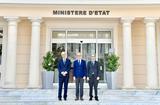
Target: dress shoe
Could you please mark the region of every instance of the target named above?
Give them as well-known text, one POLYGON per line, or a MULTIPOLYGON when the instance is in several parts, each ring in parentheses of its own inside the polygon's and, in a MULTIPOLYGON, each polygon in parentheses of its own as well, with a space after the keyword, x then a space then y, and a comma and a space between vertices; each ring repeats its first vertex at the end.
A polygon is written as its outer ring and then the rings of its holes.
POLYGON ((92 97, 90 97, 89 100, 90 102, 92 99, 92 97))
POLYGON ((98 97, 95 97, 95 100, 98 101, 99 101, 98 97))
POLYGON ((64 98, 65 102, 67 99, 68 98, 64 98))
POLYGON ((80 100, 83 101, 84 100, 81 96, 80 100))
POLYGON ((75 101, 79 100, 79 98, 76 98, 75 101))
POLYGON ((62 99, 60 98, 57 100, 62 101, 62 99))

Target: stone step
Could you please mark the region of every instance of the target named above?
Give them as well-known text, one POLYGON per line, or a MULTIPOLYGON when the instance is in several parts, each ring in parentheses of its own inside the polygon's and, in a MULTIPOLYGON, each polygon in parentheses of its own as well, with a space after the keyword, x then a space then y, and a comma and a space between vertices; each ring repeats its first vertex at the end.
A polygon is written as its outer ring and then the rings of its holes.
POLYGON ((78 105, 160 105, 160 91, 158 90, 109 90, 102 88, 104 89, 99 89, 99 101, 98 102, 94 100, 93 101, 89 101, 88 91, 90 91, 88 89, 84 89, 84 101, 76 101, 74 100, 75 96, 75 89, 69 89, 68 92, 68 100, 66 101, 63 100, 58 102, 57 95, 58 88, 50 90, 34 89, 0 89, 0 105, 73 105, 71 104, 78 105))
POLYGON ((14 103, 0 103, 2 105, 160 105, 160 103, 158 102, 137 102, 139 103, 135 102, 131 102, 133 103, 127 102, 104 102, 106 103, 102 102, 96 102, 98 103, 94 102, 88 102, 88 103, 84 101, 85 102, 73 102, 75 103, 71 102, 53 102, 55 103, 49 102, 22 102, 16 103, 18 102, 14 103))

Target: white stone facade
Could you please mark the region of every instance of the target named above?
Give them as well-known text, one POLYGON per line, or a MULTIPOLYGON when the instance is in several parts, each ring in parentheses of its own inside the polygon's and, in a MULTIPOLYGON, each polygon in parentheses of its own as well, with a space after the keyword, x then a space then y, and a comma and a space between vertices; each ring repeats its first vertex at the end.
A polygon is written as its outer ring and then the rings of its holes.
POLYGON ((159 13, 160 9, 158 1, 156 1, 152 4, 149 2, 142 2, 137 5, 127 2, 130 7, 126 7, 122 6, 127 4, 118 4, 114 5, 114 0, 110 6, 111 2, 105 2, 105 6, 100 4, 94 4, 97 2, 93 2, 88 5, 87 3, 83 6, 77 2, 77 7, 72 4, 73 2, 69 4, 64 3, 57 5, 53 2, 49 4, 42 2, 39 3, 26 1, 29 3, 24 4, 17 1, 16 5, 7 1, 0 4, 0 27, 4 28, 5 37, 3 37, 3 48, 2 53, 3 57, 2 62, 4 62, 0 65, 1 79, 1 84, 0 82, 2 88, 41 88, 41 71, 43 70, 41 65, 43 56, 47 51, 51 50, 52 42, 51 33, 53 29, 64 30, 77 29, 81 30, 86 29, 94 29, 98 32, 97 30, 102 29, 111 29, 113 37, 113 48, 116 54, 120 55, 120 61, 121 65, 119 69, 118 74, 117 80, 118 88, 141 88, 158 89, 160 84, 159 67, 159 55, 158 51, 160 46, 158 42, 159 40, 158 38, 160 34, 159 28, 160 24, 159 19, 159 13), (108 10, 111 12, 109 14, 104 16, 100 15, 92 15, 94 16, 87 15, 83 16, 77 15, 59 15, 53 16, 52 11, 55 10, 59 10, 63 9, 68 10, 72 10, 71 6, 73 6, 75 10, 93 11, 104 10, 108 10), (144 5, 152 5, 149 7, 144 5))

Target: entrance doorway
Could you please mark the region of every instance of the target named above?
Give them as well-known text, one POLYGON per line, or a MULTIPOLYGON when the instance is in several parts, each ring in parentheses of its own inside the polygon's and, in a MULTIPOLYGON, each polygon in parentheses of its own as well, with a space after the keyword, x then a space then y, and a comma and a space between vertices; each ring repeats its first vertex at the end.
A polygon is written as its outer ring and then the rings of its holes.
MULTIPOLYGON (((86 59, 86 64, 90 59, 90 58, 93 53, 96 57, 96 60, 98 60, 100 64, 101 75, 100 76, 100 82, 104 82, 104 72, 105 68, 104 63, 104 54, 108 52, 109 52, 110 49, 112 49, 112 31, 110 30, 97 30, 91 31, 85 30, 81 31, 69 30, 62 31, 64 30, 53 30, 52 33, 52 51, 64 51, 66 52, 68 57, 71 60, 72 64, 72 68, 73 66, 73 62, 76 58, 76 53, 81 52, 82 52, 82 57, 85 61, 86 59), (59 50, 56 50, 57 49, 59 50)), ((73 83, 73 73, 72 75, 73 69, 71 69, 70 74, 70 78, 69 82, 73 83)), ((56 71, 55 76, 55 82, 58 82, 58 71, 56 71)))

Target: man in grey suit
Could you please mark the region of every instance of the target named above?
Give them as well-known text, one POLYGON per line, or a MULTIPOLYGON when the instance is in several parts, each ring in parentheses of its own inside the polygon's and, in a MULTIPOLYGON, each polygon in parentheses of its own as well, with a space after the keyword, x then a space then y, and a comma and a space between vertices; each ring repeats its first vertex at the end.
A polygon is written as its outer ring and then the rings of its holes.
POLYGON ((86 61, 82 59, 82 57, 81 53, 77 53, 77 60, 74 61, 73 66, 74 64, 73 75, 74 76, 73 79, 75 80, 76 86, 76 100, 75 98, 76 101, 79 100, 79 96, 81 101, 82 100, 83 102, 83 87, 84 81, 86 77, 86 61))
POLYGON ((99 101, 98 96, 97 86, 98 88, 98 82, 100 78, 100 70, 98 61, 96 61, 95 56, 96 55, 92 55, 91 57, 91 61, 88 62, 87 67, 87 79, 89 83, 89 96, 90 96, 89 100, 91 101, 93 97, 93 93, 92 95, 93 91, 93 87, 94 87, 95 99, 97 101, 99 101))

